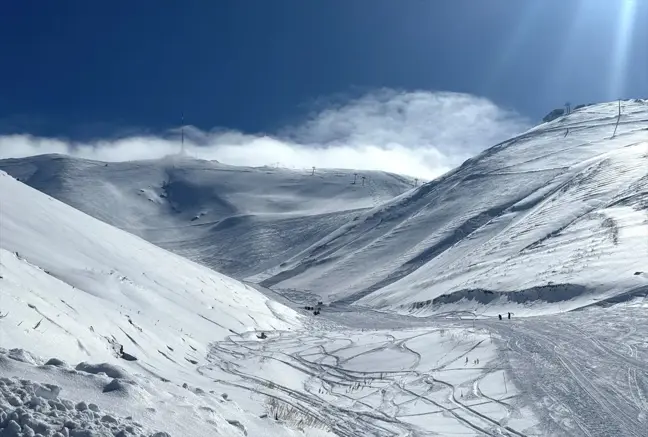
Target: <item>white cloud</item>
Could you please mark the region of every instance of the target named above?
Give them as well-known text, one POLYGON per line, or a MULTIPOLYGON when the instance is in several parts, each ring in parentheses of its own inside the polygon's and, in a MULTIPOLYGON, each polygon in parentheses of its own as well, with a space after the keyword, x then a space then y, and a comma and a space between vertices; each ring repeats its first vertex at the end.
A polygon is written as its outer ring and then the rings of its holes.
MULTIPOLYGON (((226 164, 255 166, 279 163, 283 166, 299 168, 324 167, 383 170, 431 179, 455 167, 482 150, 529 128, 527 121, 515 113, 501 108, 488 100, 465 94, 423 92, 398 92, 391 90, 382 90, 319 112, 299 126, 285 128, 278 134, 271 136, 254 135, 222 130, 206 132, 190 127, 185 129, 185 143, 188 153, 194 157, 217 160, 226 164)), ((104 161, 120 161, 155 158, 178 152, 179 144, 177 130, 167 136, 135 136, 113 140, 103 140, 81 144, 26 135, 0 136, 0 158, 21 157, 47 153, 60 153, 104 161)))

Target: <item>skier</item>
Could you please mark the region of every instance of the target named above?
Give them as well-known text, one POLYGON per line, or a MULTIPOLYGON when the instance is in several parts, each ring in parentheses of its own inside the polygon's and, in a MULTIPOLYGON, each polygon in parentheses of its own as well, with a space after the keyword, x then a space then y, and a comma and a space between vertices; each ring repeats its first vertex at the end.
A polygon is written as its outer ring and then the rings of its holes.
POLYGON ((498 314, 499 320, 502 320, 502 315, 500 314, 498 314))
POLYGON ((513 313, 509 312, 508 313, 508 319, 511 319, 511 314, 513 313))

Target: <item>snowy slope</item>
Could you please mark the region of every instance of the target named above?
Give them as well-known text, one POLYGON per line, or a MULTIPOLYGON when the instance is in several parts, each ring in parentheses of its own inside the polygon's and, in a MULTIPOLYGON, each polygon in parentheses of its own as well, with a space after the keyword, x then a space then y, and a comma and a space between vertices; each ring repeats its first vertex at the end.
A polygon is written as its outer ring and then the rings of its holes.
MULTIPOLYGON (((440 178, 414 190, 407 179, 379 172, 367 173, 366 185, 352 184, 354 172, 339 170, 298 171, 269 168, 242 168, 175 156, 161 160, 109 164, 60 156, 47 156, 1 161, 0 166, 25 182, 93 216, 138 235, 158 245, 223 272, 270 287, 297 300, 320 298, 329 302, 361 304, 391 310, 425 312, 441 310, 470 310, 486 302, 492 307, 488 313, 510 303, 526 304, 531 301, 549 304, 570 301, 557 309, 561 311, 637 290, 646 285, 644 272, 648 250, 645 241, 646 170, 648 105, 645 101, 623 101, 623 115, 617 120, 617 103, 593 105, 535 128, 486 151, 440 178)), ((541 305, 534 305, 529 314, 541 311, 541 305)))
MULTIPOLYGON (((104 336, 118 338, 122 344, 128 345, 129 340, 124 333, 145 337, 163 350, 171 339, 177 343, 204 347, 206 343, 231 333, 255 329, 286 328, 297 322, 291 310, 273 303, 256 291, 234 280, 157 247, 141 239, 103 223, 17 181, 3 172, 0 177, 0 225, 3 277, 3 311, 22 318, 28 325, 32 319, 49 318, 56 321, 59 326, 55 330, 60 339, 56 349, 67 343, 77 359, 107 352, 104 336), (184 332, 190 326, 191 332, 184 332)), ((17 339, 30 334, 22 328, 4 334, 17 339)), ((36 336, 30 340, 45 350, 53 345, 48 341, 40 345, 36 336)), ((155 351, 141 351, 157 359, 155 351)))
MULTIPOLYGON (((55 357, 71 363, 79 362, 118 364, 133 374, 157 381, 182 381, 196 373, 195 368, 205 359, 210 343, 232 334, 258 330, 286 330, 300 327, 300 319, 294 311, 268 299, 254 289, 97 220, 21 183, 0 171, 0 329, 0 347, 31 350, 44 360, 55 357), (121 344, 127 356, 137 360, 119 359, 117 352, 121 344)), ((9 375, 6 362, 2 374, 9 375)), ((107 384, 106 380, 88 384, 107 384)))
POLYGON ((486 343, 487 331, 466 333, 461 326, 418 327, 370 314, 342 315, 364 327, 382 322, 382 329, 344 327, 334 322, 307 321, 293 311, 234 281, 88 216, 11 178, 0 172, 0 435, 9 437, 60 436, 80 437, 141 436, 154 437, 215 435, 232 437, 249 436, 310 437, 372 435, 387 437, 434 429, 479 436, 481 429, 495 429, 508 436, 510 430, 535 426, 534 415, 520 404, 524 417, 512 418, 506 403, 490 400, 493 395, 507 399, 515 393, 512 383, 506 393, 490 380, 502 371, 490 372, 497 358, 495 345, 486 343), (263 330, 268 336, 262 341, 252 329, 263 330), (116 356, 120 344, 124 346, 124 360, 116 356), (471 386, 482 387, 471 395, 471 386))
POLYGON ((450 173, 368 212, 332 233, 281 266, 256 276, 265 285, 278 290, 300 290, 318 294, 327 300, 404 311, 434 311, 444 302, 443 311, 472 309, 479 303, 497 304, 503 291, 512 302, 547 302, 569 300, 563 310, 645 287, 648 261, 648 101, 623 101, 623 113, 617 126, 617 103, 594 105, 540 126, 484 152, 450 173))
POLYGON ((349 170, 308 170, 301 171, 268 167, 258 168, 238 167, 180 156, 171 156, 158 160, 112 163, 84 160, 61 155, 44 155, 23 159, 0 160, 0 168, 29 185, 101 220, 139 236, 164 248, 239 279, 276 266, 357 216, 360 211, 376 206, 412 188, 415 182, 409 178, 382 172, 361 172, 354 185, 354 172, 349 170))
MULTIPOLYGON (((355 211, 354 218, 282 266, 259 276, 295 302, 310 294, 285 288, 286 284, 331 296, 338 304, 323 308, 319 317, 304 317, 237 282, 94 219, 0 173, 0 436, 102 437, 235 436, 324 437, 450 435, 481 436, 644 436, 648 417, 647 274, 646 193, 648 116, 644 104, 626 102, 616 138, 610 140, 612 105, 599 105, 543 126, 485 152, 452 173, 417 190, 412 190, 367 212, 355 211), (439 313, 427 319, 371 310, 366 305, 424 316, 431 311, 439 313), (473 316, 513 310, 512 320, 473 316), (115 351, 120 343, 136 361, 118 359, 115 351), (577 307, 581 310, 537 316, 577 307), (263 330, 267 337, 261 340, 253 330, 263 330)), ((107 198, 93 197, 91 170, 87 172, 85 200, 99 212, 135 204, 129 215, 113 214, 135 223, 142 209, 118 188, 107 198)), ((16 161, 11 164, 48 186, 67 191, 64 168, 26 166, 16 161)), ((94 180, 107 193, 114 187, 112 178, 94 180)), ((98 173, 105 164, 84 162, 98 173)), ((166 201, 147 193, 151 203, 166 201)))

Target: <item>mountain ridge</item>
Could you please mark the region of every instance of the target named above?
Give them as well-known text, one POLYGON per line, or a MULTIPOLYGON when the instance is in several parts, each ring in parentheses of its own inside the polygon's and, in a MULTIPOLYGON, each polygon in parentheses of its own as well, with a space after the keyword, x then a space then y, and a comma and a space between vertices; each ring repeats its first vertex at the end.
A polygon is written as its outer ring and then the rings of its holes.
MULTIPOLYGON (((625 235, 648 232, 639 220, 645 209, 646 173, 641 163, 648 154, 648 102, 638 99, 623 102, 620 118, 617 102, 587 106, 540 125, 489 148, 448 173, 415 188, 406 178, 370 171, 364 186, 352 180, 353 170, 288 171, 266 167, 252 169, 168 158, 163 169, 151 162, 102 164, 132 173, 156 172, 156 179, 134 182, 125 177, 118 193, 131 193, 136 187, 154 208, 137 206, 140 228, 121 226, 173 251, 245 280, 292 294, 297 290, 330 303, 366 305, 387 310, 420 309, 421 302, 439 302, 452 293, 475 295, 469 290, 490 290, 493 294, 529 290, 553 284, 585 286, 584 299, 607 299, 641 286, 642 276, 623 274, 623 285, 615 288, 610 281, 616 275, 608 269, 602 285, 593 285, 578 262, 590 259, 583 251, 593 251, 627 264, 629 269, 641 270, 627 252, 634 249, 640 260, 648 259, 648 250, 625 235), (158 226, 173 222, 159 219, 156 207, 166 203, 185 223, 181 226, 158 226), (569 270, 539 268, 549 253, 558 253, 565 263, 576 266, 569 270), (548 247, 577 230, 579 225, 587 228, 563 249, 548 247), (533 278, 514 273, 520 262, 533 266, 533 278), (211 171, 230 172, 214 186, 213 179, 199 179, 211 171)), ((75 190, 83 177, 66 175, 60 185, 71 202, 92 213, 94 197, 75 190)), ((94 215, 117 224, 129 214, 101 203, 94 215)), ((29 176, 29 159, 0 161, 0 168, 29 176)), ((109 185, 119 179, 97 178, 109 185)), ((44 190, 57 190, 44 183, 44 190)), ((464 305, 474 305, 464 298, 464 305)))
POLYGON ((357 214, 411 188, 414 181, 405 177, 383 172, 357 172, 350 170, 329 169, 305 171, 266 167, 239 167, 185 157, 171 156, 156 160, 113 163, 106 163, 58 155, 40 155, 35 157, 0 161, 0 166, 19 179, 93 216, 188 258, 240 279, 279 264, 305 247, 308 242, 322 237, 353 218, 357 214))

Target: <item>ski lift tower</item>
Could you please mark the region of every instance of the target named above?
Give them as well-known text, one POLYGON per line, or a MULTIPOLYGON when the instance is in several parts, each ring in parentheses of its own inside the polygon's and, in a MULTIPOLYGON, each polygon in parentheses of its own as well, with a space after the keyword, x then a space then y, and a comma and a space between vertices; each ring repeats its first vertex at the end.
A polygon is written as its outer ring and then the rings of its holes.
POLYGON ((184 143, 184 115, 182 112, 181 117, 181 147, 180 154, 181 156, 185 156, 186 154, 184 143))

